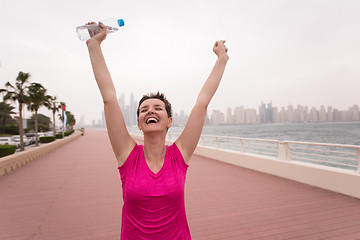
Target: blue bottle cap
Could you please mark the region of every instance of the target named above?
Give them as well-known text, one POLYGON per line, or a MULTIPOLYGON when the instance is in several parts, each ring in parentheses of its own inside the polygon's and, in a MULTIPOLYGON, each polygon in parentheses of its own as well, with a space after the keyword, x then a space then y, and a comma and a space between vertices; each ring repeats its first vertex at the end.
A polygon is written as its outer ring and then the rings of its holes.
POLYGON ((118 21, 117 21, 119 26, 122 27, 120 26, 124 26, 124 20, 122 19, 118 19, 118 21))

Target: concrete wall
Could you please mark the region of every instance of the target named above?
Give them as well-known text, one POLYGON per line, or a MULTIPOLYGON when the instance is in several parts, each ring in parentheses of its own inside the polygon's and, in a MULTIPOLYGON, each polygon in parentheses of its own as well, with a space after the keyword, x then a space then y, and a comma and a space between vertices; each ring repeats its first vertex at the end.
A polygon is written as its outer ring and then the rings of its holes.
POLYGON ((43 156, 49 152, 75 139, 82 134, 76 130, 73 134, 62 139, 57 139, 56 141, 44 144, 42 144, 37 147, 33 147, 29 148, 24 151, 20 152, 15 152, 17 153, 4 157, 0 158, 0 178, 5 176, 18 169, 22 167, 43 156))
POLYGON ((294 161, 286 161, 264 156, 252 154, 241 153, 229 150, 219 149, 208 147, 198 146, 195 151, 196 154, 223 162, 243 167, 292 180, 325 189, 340 193, 358 198, 360 198, 360 174, 358 173, 347 170, 339 169, 325 166, 321 166, 294 161))

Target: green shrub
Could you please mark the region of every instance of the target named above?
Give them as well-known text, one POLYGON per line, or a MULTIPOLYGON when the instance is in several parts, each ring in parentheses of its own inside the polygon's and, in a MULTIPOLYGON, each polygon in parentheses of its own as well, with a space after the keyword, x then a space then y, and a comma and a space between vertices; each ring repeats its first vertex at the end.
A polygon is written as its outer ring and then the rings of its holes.
POLYGON ((5 127, 5 133, 8 134, 15 135, 19 135, 19 127, 17 125, 13 124, 7 124, 5 127))
POLYGON ((60 134, 56 134, 56 139, 62 139, 63 137, 62 133, 58 133, 60 134))
POLYGON ((43 136, 45 137, 40 137, 40 143, 48 143, 54 141, 55 141, 55 137, 53 136, 43 136))
POLYGON ((73 132, 74 134, 74 130, 71 130, 66 132, 65 131, 64 136, 68 136, 72 134, 73 132))
POLYGON ((13 154, 15 153, 16 147, 15 145, 0 145, 0 157, 2 157, 13 154))

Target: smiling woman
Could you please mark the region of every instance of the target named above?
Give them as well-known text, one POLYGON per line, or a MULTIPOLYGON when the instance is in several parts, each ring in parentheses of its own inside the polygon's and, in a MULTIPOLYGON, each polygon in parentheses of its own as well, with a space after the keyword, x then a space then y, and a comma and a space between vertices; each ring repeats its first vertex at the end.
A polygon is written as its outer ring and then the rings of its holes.
POLYGON ((124 204, 122 213, 121 230, 121 239, 169 239, 174 240, 178 239, 185 240, 192 239, 186 217, 184 195, 185 180, 189 162, 199 140, 205 119, 208 104, 215 93, 222 77, 228 58, 225 41, 219 41, 214 44, 213 50, 217 56, 217 60, 211 73, 199 94, 188 121, 182 133, 176 141, 170 146, 165 145, 166 134, 172 123, 171 105, 167 100, 164 95, 159 93, 146 95, 140 100, 137 112, 138 120, 138 128, 144 133, 144 145, 139 145, 132 139, 127 130, 122 112, 117 100, 115 89, 99 44, 106 38, 106 26, 100 25, 102 31, 87 41, 90 58, 96 80, 104 102, 104 110, 109 138, 115 155, 117 159, 122 183, 124 204))
POLYGON ((168 119, 167 128, 168 129, 169 129, 172 123, 172 113, 171 104, 169 103, 164 95, 157 92, 155 95, 154 93, 148 94, 143 96, 139 103, 138 110, 137 108, 138 125, 140 130, 144 130, 140 127, 140 123, 142 122, 142 118, 146 118, 144 120, 146 124, 155 124, 160 123, 160 121, 164 114, 166 114, 168 119))

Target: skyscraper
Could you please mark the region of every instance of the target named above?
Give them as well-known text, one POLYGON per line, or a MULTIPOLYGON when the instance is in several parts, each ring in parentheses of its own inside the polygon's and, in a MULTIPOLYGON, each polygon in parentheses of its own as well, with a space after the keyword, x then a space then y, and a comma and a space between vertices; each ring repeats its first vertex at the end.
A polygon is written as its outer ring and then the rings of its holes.
POLYGON ((225 123, 225 117, 223 113, 219 110, 213 110, 213 112, 211 116, 211 124, 214 125, 220 125, 225 123))
POLYGON ((227 112, 226 123, 229 124, 233 124, 234 122, 231 108, 229 107, 227 108, 227 112))
POLYGON ((274 110, 272 106, 272 102, 268 103, 266 107, 266 104, 262 102, 260 106, 259 107, 260 122, 263 123, 274 123, 275 118, 274 117, 274 110))
POLYGON ((324 105, 322 105, 320 106, 319 115, 319 120, 320 122, 324 122, 327 121, 327 116, 326 111, 324 105))
POLYGON ((245 123, 245 112, 243 107, 241 106, 239 107, 235 107, 234 114, 234 123, 237 124, 241 124, 245 123))

